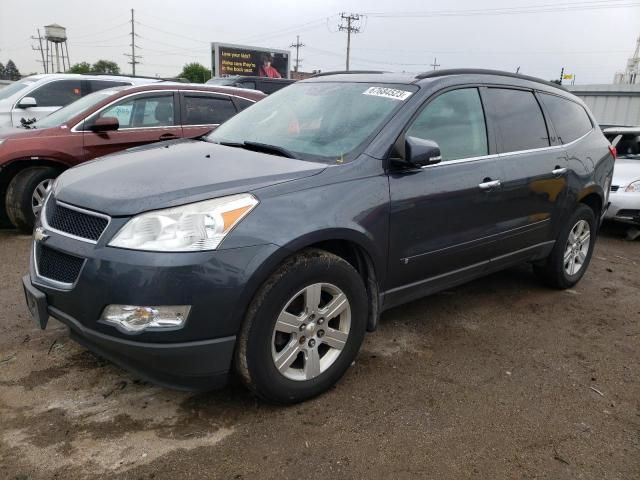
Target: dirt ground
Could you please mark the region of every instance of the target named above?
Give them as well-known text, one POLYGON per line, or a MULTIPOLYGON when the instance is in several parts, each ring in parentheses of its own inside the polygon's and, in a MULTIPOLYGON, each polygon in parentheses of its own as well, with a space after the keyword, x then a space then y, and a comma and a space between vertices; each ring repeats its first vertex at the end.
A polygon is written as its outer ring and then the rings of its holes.
POLYGON ((261 403, 237 385, 209 394, 182 393, 155 387, 96 357, 68 339, 66 328, 52 319, 46 332, 36 328, 25 308, 19 279, 26 270, 29 239, 9 231, 0 232, 0 479, 97 478, 156 479, 196 478, 255 479, 359 478, 508 479, 640 479, 640 241, 628 242, 617 228, 606 228, 599 240, 589 272, 575 290, 552 291, 540 285, 527 266, 516 268, 384 313, 379 331, 369 335, 356 362, 340 383, 328 393, 308 403, 282 409, 261 403))

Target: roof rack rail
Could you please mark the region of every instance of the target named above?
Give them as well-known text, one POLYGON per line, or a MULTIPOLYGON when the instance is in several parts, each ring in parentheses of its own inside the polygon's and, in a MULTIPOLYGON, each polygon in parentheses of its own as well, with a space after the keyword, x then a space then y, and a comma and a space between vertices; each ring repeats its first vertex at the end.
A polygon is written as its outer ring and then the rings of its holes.
POLYGON ((372 70, 340 70, 338 71, 334 71, 322 72, 314 74, 309 78, 315 78, 325 76, 341 74, 375 74, 390 73, 386 71, 372 70))
POLYGON ((469 74, 481 74, 503 76, 531 81, 539 83, 564 90, 567 90, 561 85, 535 77, 516 73, 497 70, 487 69, 461 68, 459 69, 447 69, 431 71, 426 72, 416 75, 415 79, 422 79, 433 78, 450 75, 469 74))

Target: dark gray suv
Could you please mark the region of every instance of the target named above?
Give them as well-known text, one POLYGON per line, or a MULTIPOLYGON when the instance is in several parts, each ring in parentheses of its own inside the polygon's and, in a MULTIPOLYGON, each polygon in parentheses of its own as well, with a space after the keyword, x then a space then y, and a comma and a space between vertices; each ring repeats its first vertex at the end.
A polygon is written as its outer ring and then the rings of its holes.
POLYGON ((557 86, 534 78, 487 70, 444 70, 416 76, 376 73, 322 75, 290 86, 243 111, 201 140, 179 140, 134 149, 68 170, 59 177, 43 209, 34 236, 30 272, 23 280, 28 306, 43 329, 50 315, 69 326, 72 337, 93 351, 154 382, 175 387, 206 389, 224 384, 234 370, 255 393, 272 402, 293 403, 322 393, 343 375, 356 356, 366 331, 375 330, 381 311, 524 261, 531 263, 536 274, 554 288, 571 288, 588 268, 600 222, 606 210, 614 160, 612 149, 581 100, 557 86))

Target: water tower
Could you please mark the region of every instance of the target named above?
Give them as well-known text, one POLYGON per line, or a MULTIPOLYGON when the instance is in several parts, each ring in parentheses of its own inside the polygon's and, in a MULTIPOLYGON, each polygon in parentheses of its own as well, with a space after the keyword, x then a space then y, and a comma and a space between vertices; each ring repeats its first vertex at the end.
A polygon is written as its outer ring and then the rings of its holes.
POLYGON ((44 27, 45 29, 46 53, 46 59, 47 67, 50 63, 50 69, 45 67, 45 71, 53 73, 56 72, 64 72, 70 67, 68 49, 66 30, 65 28, 57 24, 52 24, 44 27), (62 70, 61 67, 61 60, 62 62, 62 70))

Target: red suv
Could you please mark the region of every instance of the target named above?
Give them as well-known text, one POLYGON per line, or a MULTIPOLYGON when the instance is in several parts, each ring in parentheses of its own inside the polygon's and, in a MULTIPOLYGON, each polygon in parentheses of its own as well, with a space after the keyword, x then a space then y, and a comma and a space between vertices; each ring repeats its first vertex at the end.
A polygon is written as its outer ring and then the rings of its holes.
POLYGON ((90 94, 34 123, 18 129, 0 130, 0 224, 10 222, 19 229, 27 233, 32 231, 34 220, 54 179, 64 170, 83 162, 132 147, 167 140, 182 138, 194 138, 205 134, 238 112, 266 96, 260 92, 237 88, 165 83, 141 86, 112 88, 90 94))

